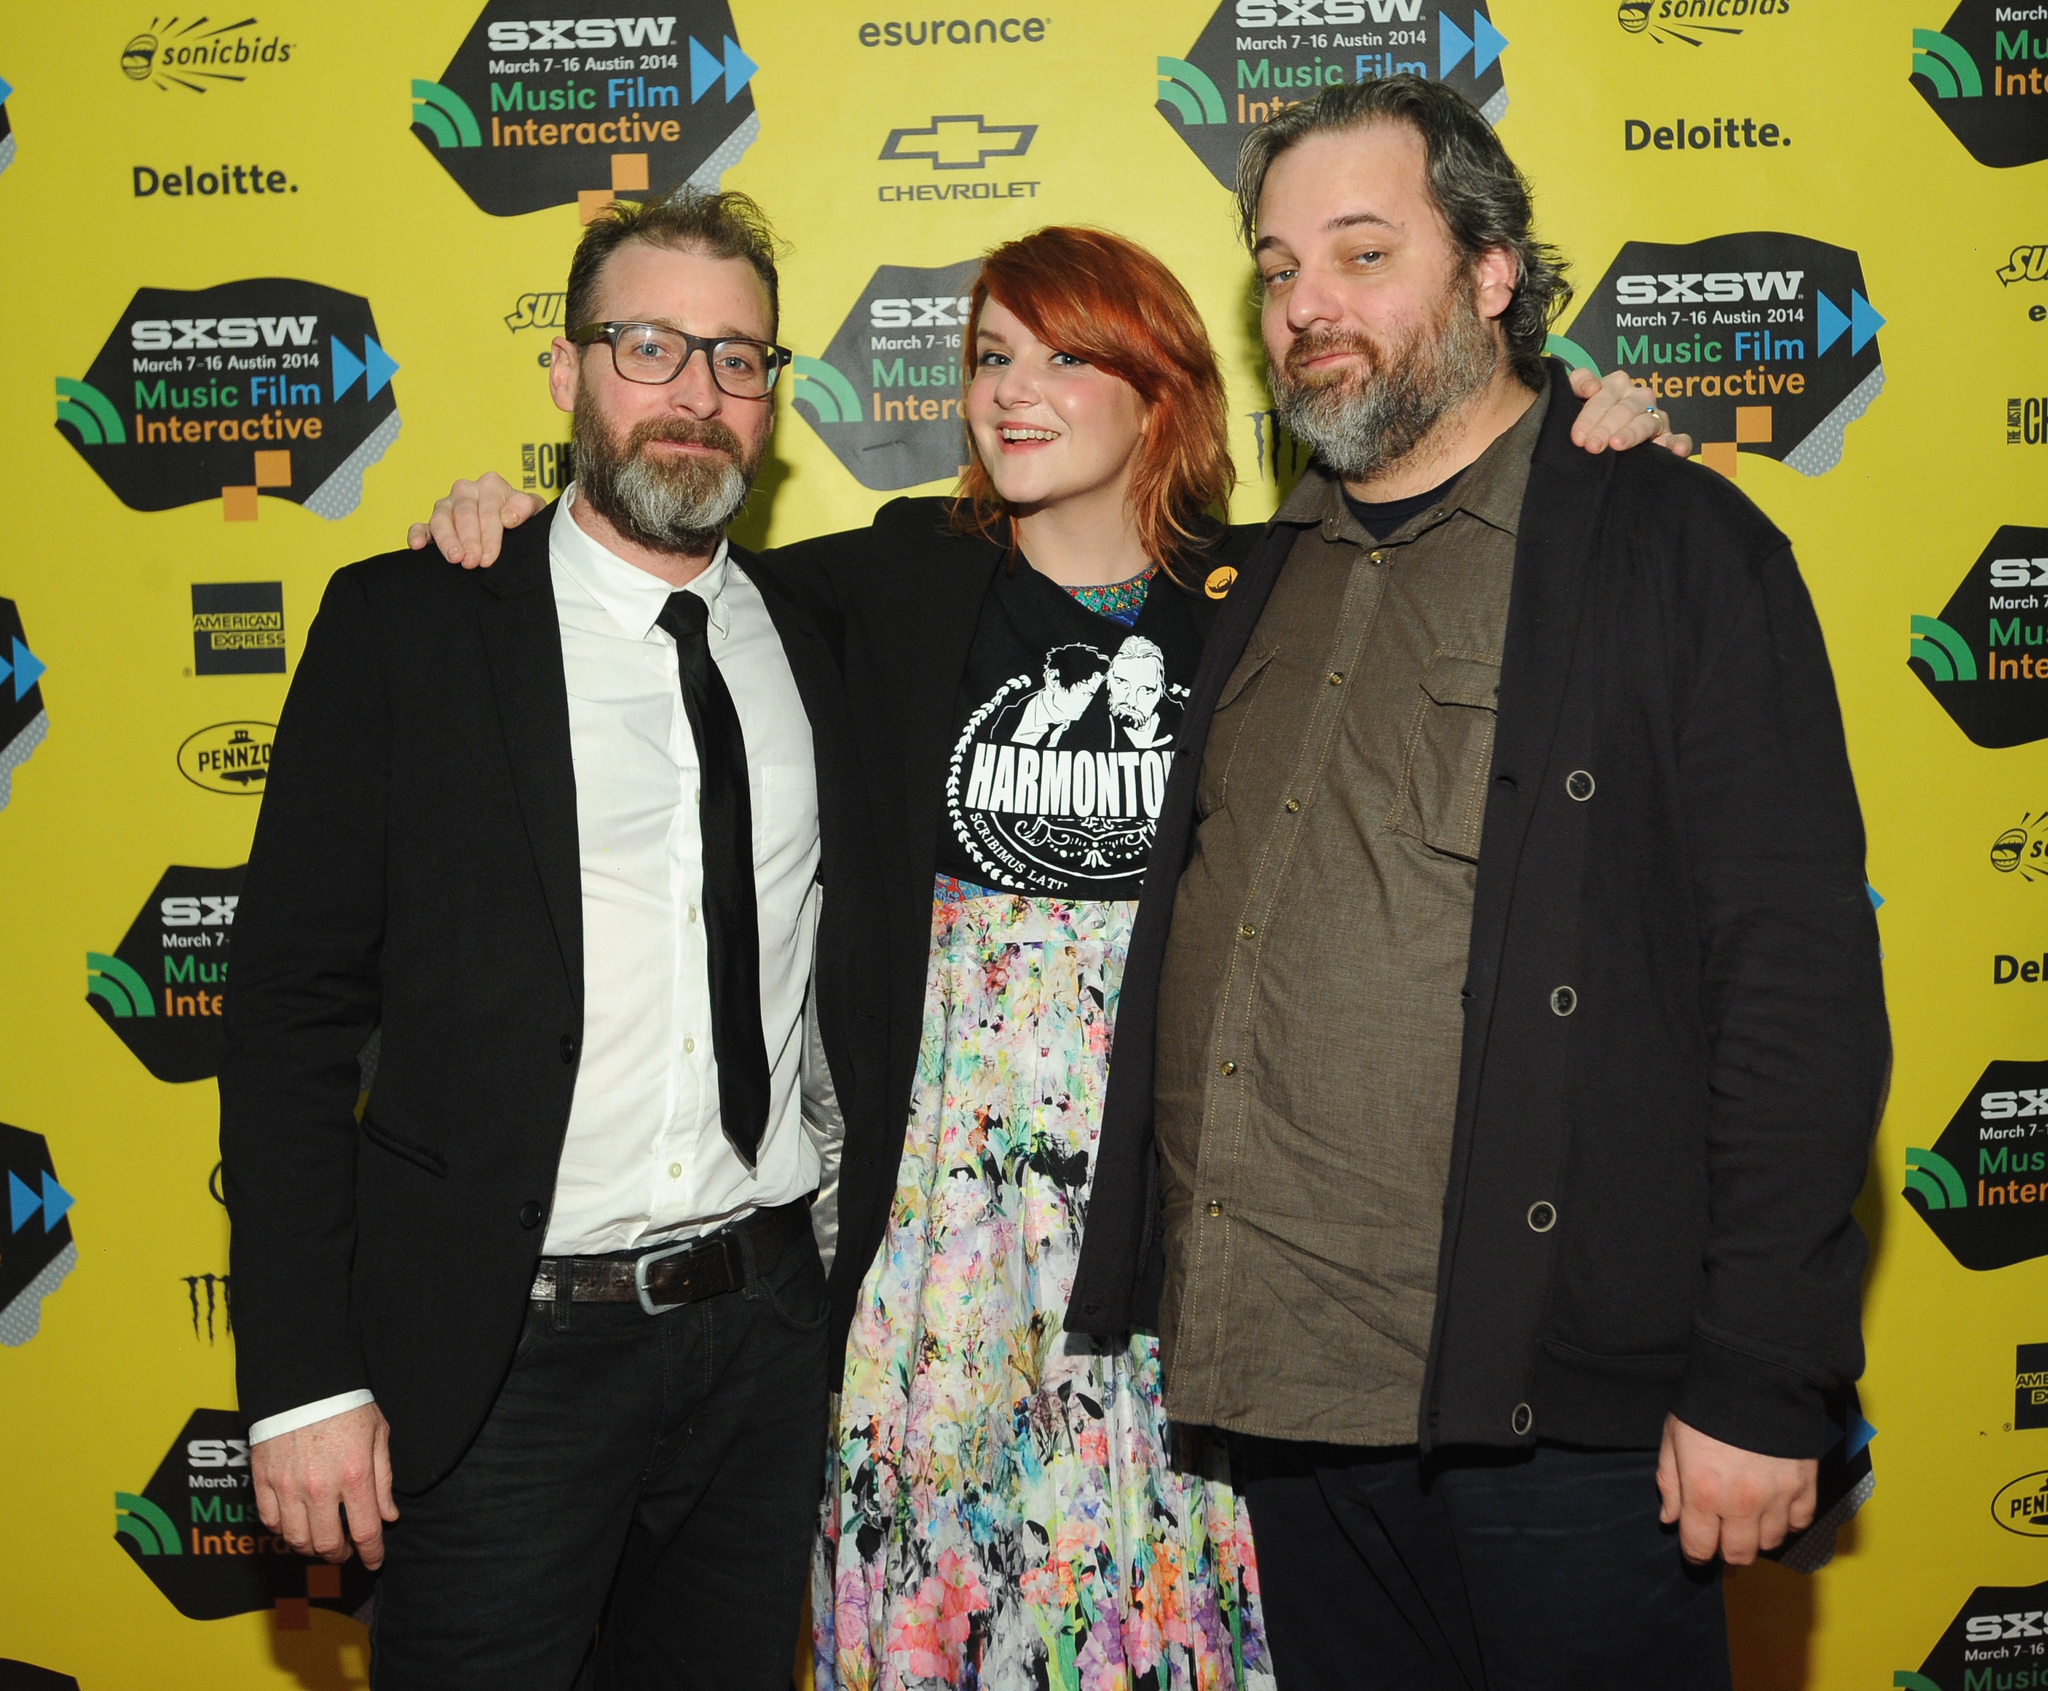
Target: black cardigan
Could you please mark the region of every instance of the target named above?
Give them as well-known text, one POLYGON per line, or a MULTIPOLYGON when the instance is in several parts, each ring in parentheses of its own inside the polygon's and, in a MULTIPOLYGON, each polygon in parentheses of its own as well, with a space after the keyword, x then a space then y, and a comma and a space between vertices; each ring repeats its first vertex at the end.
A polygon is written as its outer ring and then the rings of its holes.
MULTIPOLYGON (((1786 540, 1728 480, 1657 450, 1591 457, 1570 444, 1571 407, 1553 407, 1536 448, 1522 510, 1466 988, 1467 1012, 1432 1341, 1418 1432, 1421 1444, 1516 1446, 1538 1440, 1654 1448, 1667 1410, 1722 1441, 1779 1456, 1817 1456, 1826 1442, 1820 1393, 1861 1373, 1860 1278, 1868 1248, 1850 1209, 1863 1180, 1890 1056, 1876 930, 1863 872, 1863 832, 1821 631, 1786 540), (1535 1204, 1555 1206, 1555 1227, 1533 1230, 1535 1204), (1592 796, 1575 799, 1566 777, 1591 774, 1592 796), (1570 1015, 1552 1011, 1557 986, 1577 995, 1570 1015)), ((1161 1263, 1151 1097, 1158 988, 1179 876, 1195 849, 1194 793, 1217 696, 1242 654, 1298 529, 1275 522, 1255 546, 1210 638, 1184 722, 1126 970, 1082 1259, 1066 1323, 1070 1331, 1115 1332, 1156 1323, 1161 1263)))
MULTIPOLYGON (((792 544, 767 555, 772 565, 805 582, 837 610, 835 631, 862 750, 862 773, 877 826, 887 934, 888 1055, 885 1068, 886 1131, 849 1133, 840 1169, 839 1242, 831 1278, 833 1345, 842 1344, 863 1279, 881 1242, 897 1178, 915 1073, 930 944, 931 904, 959 689, 985 597, 1005 549, 984 539, 950 533, 946 499, 905 499, 883 505, 869 527, 792 544)), ((1217 607, 1199 587, 1220 566, 1241 566, 1257 528, 1215 531, 1205 551, 1179 573, 1197 584, 1189 598, 1205 633, 1217 607)), ((1153 591, 1184 591, 1162 579, 1153 591)))

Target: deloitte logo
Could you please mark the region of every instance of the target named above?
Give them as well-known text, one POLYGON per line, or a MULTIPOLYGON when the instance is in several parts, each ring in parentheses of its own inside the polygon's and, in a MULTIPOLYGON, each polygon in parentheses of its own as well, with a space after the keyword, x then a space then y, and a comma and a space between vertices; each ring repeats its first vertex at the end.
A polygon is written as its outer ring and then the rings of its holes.
POLYGON ((272 1609, 278 1630, 306 1630, 311 1607, 324 1608, 359 1617, 374 1588, 374 1578, 356 1558, 338 1567, 301 1557, 262 1524, 251 1483, 245 1418, 232 1410, 196 1409, 141 1492, 115 1492, 114 1536, 138 1567, 183 1616, 201 1621, 272 1609))
MULTIPOLYGON (((1905 1152, 1904 1196, 1943 1245, 1965 1269, 1988 1272, 2048 1254, 2048 1062, 1995 1061, 1989 1064, 1931 1148, 1911 1147, 1905 1152)), ((2038 979, 2041 965, 2029 963, 2038 979)))
POLYGON ((690 0, 675 14, 633 17, 584 15, 532 20, 494 3, 485 7, 438 80, 412 80, 412 127, 445 170, 481 210, 509 217, 560 204, 577 204, 586 223, 618 194, 665 190, 684 180, 712 191, 759 133, 749 85, 759 68, 737 42, 730 10, 722 0, 690 0))
POLYGON ((1910 624, 1908 664, 1935 700, 1973 743, 1988 748, 2006 748, 2048 738, 2048 689, 2037 684, 2048 679, 2048 528, 2001 526, 1937 616, 1913 615, 1910 624))
POLYGON ((1882 389, 1885 378, 1876 335, 1886 321, 1869 303, 1857 252, 1800 235, 1747 231, 1685 244, 1630 242, 1621 249, 1563 334, 1551 336, 1550 350, 1586 369, 1624 368, 1645 381, 1679 428, 1702 443, 1698 453, 1706 464, 1733 479, 1743 452, 1773 458, 1810 477, 1839 463, 1847 426, 1861 416, 1882 389))
POLYGON ((47 667, 29 648, 18 608, 12 600, 0 598, 0 811, 11 801, 13 773, 31 757, 48 733, 48 718, 38 684, 47 667))
POLYGON ((87 952, 87 1002, 154 1077, 169 1083, 208 1079, 219 1072, 223 1044, 222 1025, 228 976, 228 950, 244 869, 218 869, 170 866, 113 954, 87 952))
POLYGON ((390 380, 399 367, 381 347, 368 300, 318 284, 288 278, 234 281, 201 291, 141 288, 81 380, 57 377, 57 427, 124 505, 152 512, 219 498, 227 521, 256 520, 260 495, 292 501, 330 520, 348 515, 360 505, 363 474, 395 440, 401 425, 390 380))
POLYGON ((0 1164, 6 1168, 6 1232, 0 1250, 0 1345, 21 1346, 39 1331, 42 1303, 78 1263, 68 1215, 75 1200, 57 1181, 50 1153, 43 1136, 0 1123, 0 1164))
POLYGON ((1929 106, 1978 163, 2006 169, 2048 159, 2048 13, 2038 6, 2013 5, 2007 0, 1963 0, 1939 31, 1913 28, 1910 81, 1929 106))
POLYGON ((821 357, 796 357, 792 399, 833 454, 864 488, 893 491, 957 477, 967 452, 961 408, 962 343, 978 259, 930 269, 886 265, 878 268, 821 357))
POLYGON ((1239 150, 1249 128, 1327 88, 1403 73, 1449 82, 1478 106, 1488 122, 1497 124, 1508 103, 1499 61, 1508 41, 1496 30, 1484 5, 1447 10, 1421 0, 1223 0, 1185 55, 1157 57, 1158 110, 1223 186, 1234 187, 1239 150))

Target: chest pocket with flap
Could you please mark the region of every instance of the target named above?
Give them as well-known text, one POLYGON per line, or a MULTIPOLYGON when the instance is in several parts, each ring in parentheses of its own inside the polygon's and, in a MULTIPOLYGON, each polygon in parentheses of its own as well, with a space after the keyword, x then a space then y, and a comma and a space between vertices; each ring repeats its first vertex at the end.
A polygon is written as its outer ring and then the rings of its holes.
POLYGON ((1500 666, 1496 657, 1440 649, 1424 671, 1405 746, 1402 776, 1386 825, 1393 832, 1419 839, 1433 850, 1477 863, 1496 726, 1500 666))

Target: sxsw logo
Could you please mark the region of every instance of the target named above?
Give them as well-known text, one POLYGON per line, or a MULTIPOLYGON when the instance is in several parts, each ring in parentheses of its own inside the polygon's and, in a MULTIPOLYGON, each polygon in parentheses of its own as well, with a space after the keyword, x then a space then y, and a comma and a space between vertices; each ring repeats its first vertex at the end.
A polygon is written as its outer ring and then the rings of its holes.
POLYGON ((241 888, 243 868, 169 867, 112 953, 87 951, 86 999, 108 1028, 158 1080, 175 1083, 208 1079, 219 1073, 223 1047, 222 1026, 229 975, 229 949, 241 888))
POLYGON ((1916 678, 1972 742, 1988 748, 2006 748, 2048 738, 2048 689, 2030 684, 2048 680, 2048 529, 2010 525, 1998 529, 1938 615, 1912 615, 1907 661, 1916 678))
MULTIPOLYGON (((1904 1197, 1942 1244, 1965 1269, 1987 1271, 2048 1255, 2048 1062, 1995 1061, 1990 1063, 1931 1147, 1909 1147, 1905 1152, 1904 1197)), ((2041 979, 2040 962, 2028 961, 2032 980, 2041 979)))
POLYGON ((1026 155, 1037 132, 1037 125, 991 125, 979 114, 935 117, 924 127, 891 130, 879 156, 882 161, 927 161, 934 170, 985 170, 989 158, 1014 158, 1026 155))
POLYGON ((1497 123, 1508 105, 1499 61, 1507 45, 1483 4, 1451 11, 1419 0, 1223 0, 1185 53, 1155 56, 1158 111, 1223 186, 1233 186, 1240 147, 1247 129, 1330 88, 1402 73, 1446 81, 1466 95, 1490 123, 1497 123))
POLYGON ((1891 1682, 1896 1691, 2014 1691, 2039 1677, 2031 1653, 2048 1634, 2042 1623, 2048 1607, 2048 1582, 2028 1587, 1979 1587, 1964 1601, 1917 1670, 1895 1670, 1891 1682))
POLYGON ((1940 30, 1913 28, 1910 78, 1916 90, 1978 163, 2006 169, 2048 158, 2048 22, 2039 8, 2014 5, 2007 0, 1963 0, 1940 30))

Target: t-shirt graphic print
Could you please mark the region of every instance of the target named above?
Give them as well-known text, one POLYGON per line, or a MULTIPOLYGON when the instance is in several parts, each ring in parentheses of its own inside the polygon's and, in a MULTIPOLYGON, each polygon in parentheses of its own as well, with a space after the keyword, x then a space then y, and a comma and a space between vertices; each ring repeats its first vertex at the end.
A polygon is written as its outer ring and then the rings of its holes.
POLYGON ((1035 896, 1087 900, 1135 900, 1141 888, 1201 641, 1181 591, 1156 576, 1133 627, 1089 610, 1020 560, 1016 571, 996 576, 982 612, 959 696, 956 740, 949 760, 940 871, 972 884, 1035 896))

